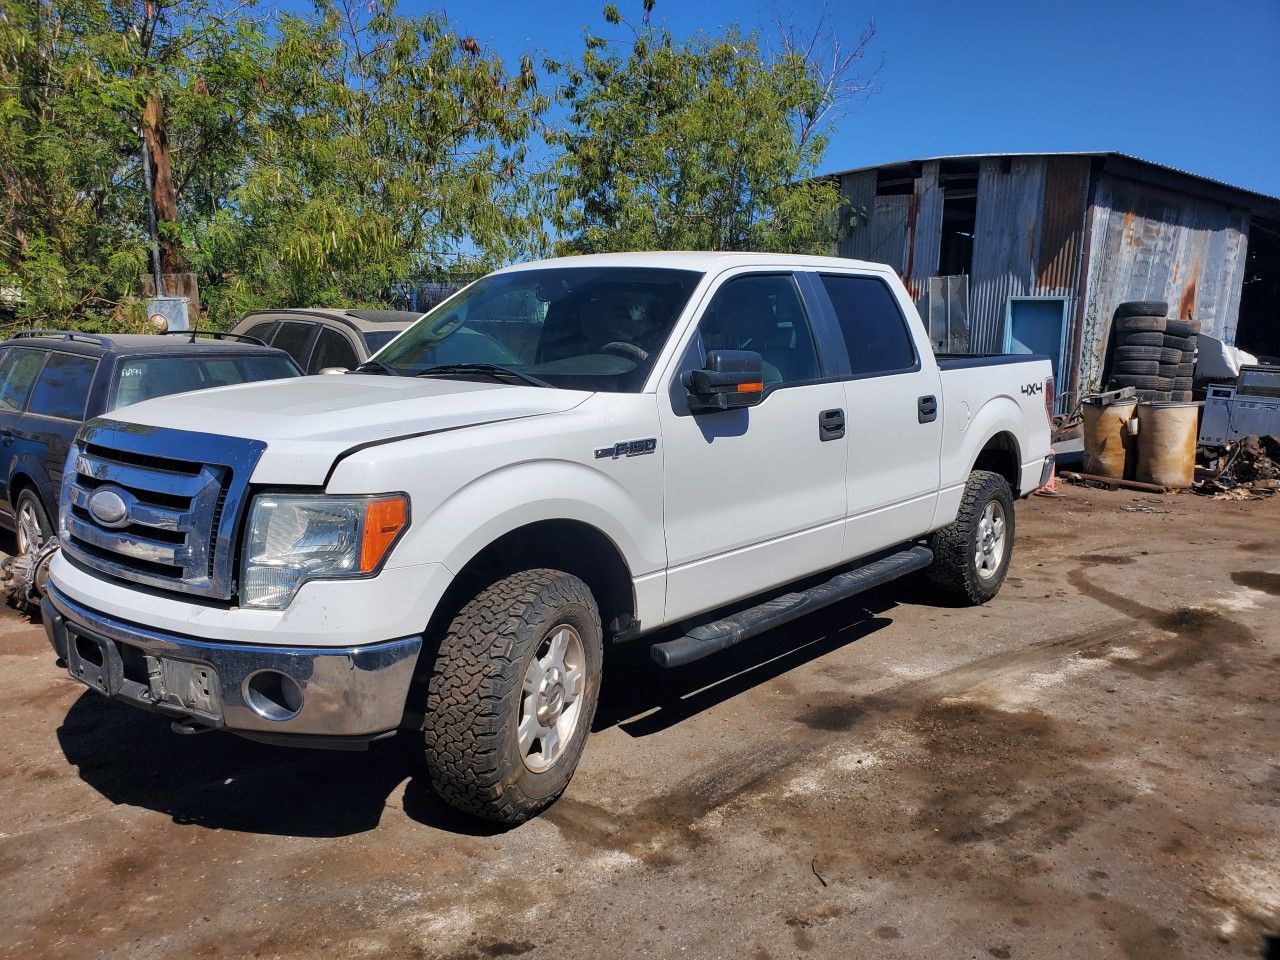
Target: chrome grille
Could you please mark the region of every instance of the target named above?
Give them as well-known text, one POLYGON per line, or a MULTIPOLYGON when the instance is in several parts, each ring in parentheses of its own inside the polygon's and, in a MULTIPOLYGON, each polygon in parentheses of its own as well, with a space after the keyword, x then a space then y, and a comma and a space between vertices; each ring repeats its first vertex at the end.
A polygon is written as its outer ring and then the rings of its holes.
POLYGON ((265 446, 259 442, 181 431, 95 421, 85 427, 71 448, 63 478, 60 524, 64 552, 79 563, 109 575, 166 589, 227 600, 233 593, 235 526, 252 469, 265 446), (111 503, 112 512, 94 505, 111 503))

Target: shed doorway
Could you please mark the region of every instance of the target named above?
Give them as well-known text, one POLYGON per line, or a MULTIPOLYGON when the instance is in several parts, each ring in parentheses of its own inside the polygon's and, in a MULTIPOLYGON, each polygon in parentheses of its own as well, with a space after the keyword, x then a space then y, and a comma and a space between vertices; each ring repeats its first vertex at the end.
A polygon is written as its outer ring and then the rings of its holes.
POLYGON ((1066 375, 1069 371, 1066 354, 1068 337, 1068 297, 1010 297, 1007 306, 1004 348, 1006 353, 1043 355, 1050 358, 1056 385, 1055 413, 1063 413, 1066 409, 1066 375))

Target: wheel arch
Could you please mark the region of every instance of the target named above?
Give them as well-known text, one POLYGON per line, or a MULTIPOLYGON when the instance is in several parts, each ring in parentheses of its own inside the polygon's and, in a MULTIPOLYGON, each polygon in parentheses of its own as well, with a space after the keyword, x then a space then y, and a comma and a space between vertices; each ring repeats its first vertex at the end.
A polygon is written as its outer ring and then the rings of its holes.
POLYGON ((542 568, 558 569, 578 577, 587 585, 598 605, 605 642, 631 629, 636 617, 637 601, 631 571, 621 550, 613 540, 597 527, 580 520, 557 518, 532 521, 504 532, 476 551, 462 564, 434 608, 424 633, 424 641, 414 682, 406 703, 404 726, 417 726, 423 721, 419 712, 425 705, 425 689, 436 653, 452 622, 470 599, 496 582, 520 570, 542 568))
POLYGON ((1015 434, 1010 429, 1001 429, 992 434, 979 449, 969 469, 969 474, 976 470, 986 470, 1004 477, 1009 484, 1015 499, 1020 495, 1021 461, 1020 445, 1015 434))

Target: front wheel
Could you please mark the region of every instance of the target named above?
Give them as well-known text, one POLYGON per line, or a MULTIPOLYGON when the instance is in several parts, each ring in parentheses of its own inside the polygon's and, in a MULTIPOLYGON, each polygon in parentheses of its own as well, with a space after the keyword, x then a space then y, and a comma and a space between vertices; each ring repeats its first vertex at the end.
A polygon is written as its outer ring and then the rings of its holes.
POLYGON ((934 587, 948 600, 964 605, 976 605, 984 603, 996 595, 1005 578, 1012 556, 1015 524, 1013 498, 1008 482, 1001 476, 990 471, 974 470, 968 478, 956 520, 932 534, 929 544, 934 554, 934 562, 927 572, 934 587))
POLYGON ((424 736, 427 763, 433 787, 446 802, 470 814, 505 823, 521 823, 554 801, 570 781, 586 741, 598 699, 603 651, 599 610, 589 589, 579 578, 557 570, 535 569, 514 574, 481 591, 453 620, 437 654, 429 681, 424 736))

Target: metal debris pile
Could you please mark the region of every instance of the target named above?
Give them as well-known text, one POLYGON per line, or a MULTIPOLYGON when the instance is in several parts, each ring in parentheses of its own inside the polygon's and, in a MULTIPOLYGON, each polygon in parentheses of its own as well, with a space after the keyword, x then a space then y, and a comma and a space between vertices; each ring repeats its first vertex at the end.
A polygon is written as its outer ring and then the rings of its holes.
POLYGON ((1261 499, 1275 494, 1280 488, 1280 438, 1248 436, 1233 442, 1209 465, 1217 471, 1194 486, 1196 492, 1216 499, 1233 500, 1261 499))
POLYGON ((55 538, 48 541, 38 550, 32 553, 13 555, 0 553, 0 592, 8 603, 20 611, 31 612, 39 608, 40 598, 44 591, 49 562, 59 547, 59 541, 55 538))

